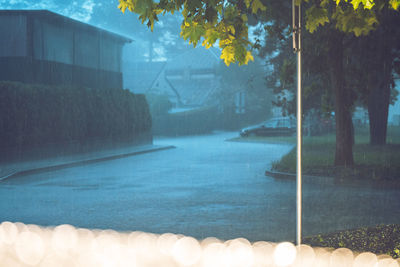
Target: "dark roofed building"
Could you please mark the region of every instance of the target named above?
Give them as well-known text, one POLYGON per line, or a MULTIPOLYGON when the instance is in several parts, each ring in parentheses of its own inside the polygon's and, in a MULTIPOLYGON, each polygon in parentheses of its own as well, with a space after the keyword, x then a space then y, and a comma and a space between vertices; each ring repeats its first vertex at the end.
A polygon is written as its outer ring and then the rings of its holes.
POLYGON ((214 100, 210 97, 220 86, 220 78, 215 71, 220 61, 218 51, 212 48, 206 49, 202 47, 198 47, 189 50, 166 62, 149 62, 125 63, 124 73, 125 79, 125 86, 136 93, 167 95, 176 108, 180 109, 191 108, 197 108, 216 104, 214 100))
POLYGON ((0 10, 0 80, 17 81, 31 83, 76 85, 97 88, 122 88, 122 72, 121 67, 122 49, 125 43, 132 41, 130 39, 46 10, 0 10))

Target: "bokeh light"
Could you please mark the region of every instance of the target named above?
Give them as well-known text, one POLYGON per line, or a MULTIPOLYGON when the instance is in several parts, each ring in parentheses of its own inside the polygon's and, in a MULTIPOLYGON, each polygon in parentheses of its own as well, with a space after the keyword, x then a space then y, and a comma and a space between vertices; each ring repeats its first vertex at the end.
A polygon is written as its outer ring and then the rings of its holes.
POLYGON ((357 256, 354 261, 353 267, 373 267, 376 265, 377 261, 377 257, 375 254, 368 252, 364 252, 366 253, 362 253, 357 256))
POLYGON ((19 260, 23 263, 30 265, 37 265, 41 261, 45 254, 45 246, 42 240, 41 236, 33 232, 25 231, 20 233, 16 239, 15 246, 15 250, 19 260))
POLYGON ((198 262, 200 258, 202 253, 202 249, 200 246, 199 242, 195 239, 191 237, 183 237, 176 242, 173 248, 172 253, 176 261, 183 266, 189 266, 193 265, 198 262))
POLYGON ((330 260, 331 264, 331 266, 337 266, 348 267, 352 267, 353 263, 353 259, 354 259, 352 251, 346 248, 338 248, 332 252, 330 260))
POLYGON ((73 226, 69 225, 60 225, 55 228, 51 239, 51 246, 54 251, 60 255, 67 254, 73 250, 77 246, 78 240, 78 235, 76 230, 73 226))
POLYGON ((194 238, 177 234, 167 233, 159 235, 141 232, 122 233, 111 230, 93 230, 78 228, 68 225, 61 225, 54 228, 45 228, 34 225, 27 225, 20 223, 2 222, 0 226, 0 267, 16 267, 27 266, 50 267, 72 267, 111 266, 126 267, 130 266, 139 267, 155 266, 172 267, 188 266, 199 267, 268 267, 288 266, 293 267, 347 267, 399 267, 400 259, 395 260, 387 255, 376 255, 370 252, 357 253, 345 248, 334 249, 326 248, 313 248, 307 245, 295 246, 289 242, 275 243, 262 241, 251 243, 243 238, 224 241, 211 237, 199 241, 194 238))
POLYGON ((2 222, 0 226, 0 242, 4 243, 9 245, 14 243, 17 237, 18 233, 18 229, 16 225, 10 222, 2 222))
POLYGON ((284 242, 277 245, 274 251, 273 258, 274 256, 274 261, 277 266, 288 266, 292 264, 295 261, 296 257, 296 252, 297 254, 296 248, 292 243, 286 242, 284 242))

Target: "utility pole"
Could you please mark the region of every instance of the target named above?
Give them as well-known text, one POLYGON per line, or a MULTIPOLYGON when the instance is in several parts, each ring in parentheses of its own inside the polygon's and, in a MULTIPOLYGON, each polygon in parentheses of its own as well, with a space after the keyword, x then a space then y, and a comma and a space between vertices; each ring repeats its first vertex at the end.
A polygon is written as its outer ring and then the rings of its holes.
POLYGON ((296 186, 297 190, 296 195, 296 243, 298 246, 301 244, 302 232, 302 165, 301 161, 302 157, 302 111, 302 82, 301 57, 302 53, 301 48, 301 4, 300 0, 296 6, 296 0, 292 0, 292 16, 293 38, 293 47, 294 51, 297 55, 297 149, 296 176, 296 186))

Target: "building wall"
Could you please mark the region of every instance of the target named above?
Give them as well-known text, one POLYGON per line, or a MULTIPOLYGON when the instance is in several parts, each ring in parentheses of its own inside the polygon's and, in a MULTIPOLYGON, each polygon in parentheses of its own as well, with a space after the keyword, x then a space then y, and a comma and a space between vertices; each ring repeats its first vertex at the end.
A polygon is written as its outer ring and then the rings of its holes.
POLYGON ((113 72, 67 64, 51 61, 37 60, 27 57, 0 57, 0 80, 7 81, 17 81, 27 83, 59 85, 66 85, 81 86, 95 88, 122 88, 122 73, 118 72, 113 72))
POLYGON ((108 37, 103 35, 100 35, 100 69, 112 71, 116 71, 121 72, 121 66, 122 50, 123 46, 121 43, 117 43, 108 37))
POLYGON ((53 61, 68 64, 75 64, 83 67, 96 68, 110 71, 121 72, 122 44, 113 40, 109 37, 101 33, 82 30, 77 29, 65 24, 51 24, 35 17, 34 22, 33 33, 34 59, 53 61))
POLYGON ((33 83, 56 84, 72 85, 102 88, 122 88, 121 60, 123 41, 113 38, 103 31, 78 27, 67 20, 53 20, 43 16, 33 16, 22 14, 0 15, 0 79, 33 83))
POLYGON ((73 42, 74 38, 72 29, 65 27, 61 29, 61 27, 47 23, 35 18, 34 20, 33 35, 33 46, 34 58, 40 60, 45 60, 58 62, 68 64, 74 64, 73 51, 74 53, 73 42))
POLYGON ((1 17, 0 30, 1 35, 0 42, 0 57, 7 56, 27 56, 27 23, 26 16, 18 15, 19 16, 11 15, 6 15, 1 17))

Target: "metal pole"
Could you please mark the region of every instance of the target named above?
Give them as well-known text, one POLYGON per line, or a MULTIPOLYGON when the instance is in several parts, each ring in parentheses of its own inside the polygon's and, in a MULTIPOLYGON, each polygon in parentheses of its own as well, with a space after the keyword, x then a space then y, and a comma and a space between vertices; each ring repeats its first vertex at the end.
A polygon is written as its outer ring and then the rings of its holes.
POLYGON ((302 230, 302 165, 301 161, 302 157, 302 98, 301 100, 302 92, 302 84, 301 51, 301 3, 296 7, 295 0, 292 0, 292 7, 293 29, 293 38, 294 50, 297 55, 297 146, 296 179, 296 185, 297 189, 296 196, 296 244, 299 245, 301 244, 302 230), (296 22, 296 8, 298 12, 298 17, 296 22))

